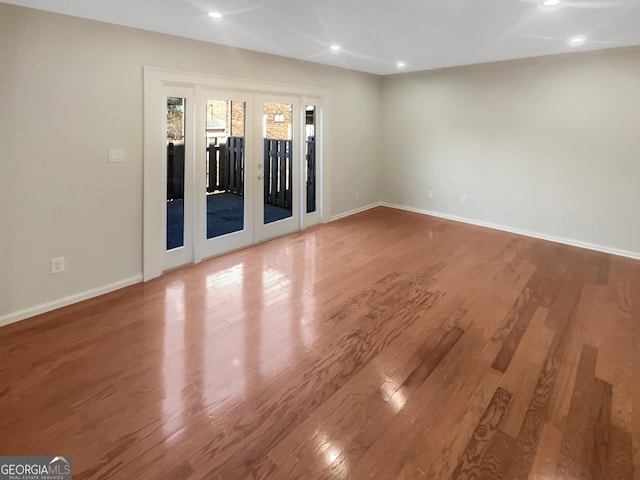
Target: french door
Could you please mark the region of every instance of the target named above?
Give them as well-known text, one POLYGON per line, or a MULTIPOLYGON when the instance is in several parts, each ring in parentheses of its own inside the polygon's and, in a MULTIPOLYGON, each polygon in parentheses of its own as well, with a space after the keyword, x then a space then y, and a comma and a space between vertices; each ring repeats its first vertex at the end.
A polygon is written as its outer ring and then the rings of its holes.
POLYGON ((259 111, 257 118, 261 122, 259 134, 257 138, 261 152, 256 154, 256 188, 254 192, 254 237, 257 242, 294 232, 301 227, 301 175, 302 171, 301 152, 299 147, 302 117, 296 97, 255 95, 255 104, 259 111))
POLYGON ((163 174, 161 181, 166 181, 165 195, 163 197, 165 226, 164 233, 165 247, 164 270, 169 269, 192 262, 194 258, 194 229, 195 219, 194 215, 195 199, 190 192, 194 192, 194 162, 188 160, 195 157, 194 139, 195 123, 194 111, 195 99, 193 89, 181 87, 166 88, 162 100, 164 109, 163 116, 165 121, 163 125, 164 137, 160 143, 164 146, 163 174))
MULTIPOLYGON (((315 142, 315 131, 309 136, 308 105, 301 106, 300 97, 280 94, 271 95, 231 89, 183 88, 165 87, 163 97, 166 137, 162 140, 166 147, 165 163, 166 179, 165 236, 166 248, 164 270, 168 269, 299 230, 308 223, 308 216, 315 214, 308 209, 310 164, 315 170, 317 162, 315 151, 309 148, 310 142, 315 142)), ((315 183, 312 192, 315 201, 315 183)))
POLYGON ((254 241, 253 220, 253 194, 256 187, 253 176, 255 149, 254 142, 255 124, 252 120, 256 113, 251 94, 232 90, 203 90, 198 94, 198 108, 196 112, 197 138, 197 150, 194 160, 196 167, 196 189, 193 194, 196 198, 195 246, 196 260, 208 257, 248 245, 254 241))

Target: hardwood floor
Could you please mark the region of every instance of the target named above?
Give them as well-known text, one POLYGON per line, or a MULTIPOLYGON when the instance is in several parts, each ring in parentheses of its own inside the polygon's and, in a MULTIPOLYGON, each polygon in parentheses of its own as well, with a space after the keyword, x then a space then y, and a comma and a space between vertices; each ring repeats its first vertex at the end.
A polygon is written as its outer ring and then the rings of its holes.
POLYGON ((0 329, 0 455, 73 455, 74 479, 505 479, 640 479, 640 262, 396 210, 379 208, 164 275, 160 278, 0 329))

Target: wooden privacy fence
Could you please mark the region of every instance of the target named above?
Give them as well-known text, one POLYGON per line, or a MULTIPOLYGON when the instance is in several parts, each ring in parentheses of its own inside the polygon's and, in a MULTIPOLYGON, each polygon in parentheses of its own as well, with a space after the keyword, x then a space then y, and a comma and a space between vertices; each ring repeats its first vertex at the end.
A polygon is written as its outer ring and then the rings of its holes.
POLYGON ((316 161, 315 140, 315 136, 309 136, 307 139, 307 152, 306 156, 307 170, 307 179, 306 183, 307 195, 307 213, 316 212, 316 161))
MULTIPOLYGON (((224 143, 218 138, 213 138, 207 147, 206 172, 207 192, 225 191, 239 195, 244 195, 244 137, 228 137, 224 143)), ((175 144, 171 141, 167 146, 167 199, 182 199, 184 195, 185 148, 183 144, 175 144)))
MULTIPOLYGON (((207 173, 207 192, 224 191, 244 196, 245 143, 243 137, 227 137, 225 143, 219 138, 212 138, 207 147, 206 172, 207 173)), ((292 140, 264 139, 264 204, 290 209, 292 208, 292 140)), ((167 148, 167 199, 183 199, 184 187, 184 145, 168 143, 167 148)), ((306 157, 307 177, 307 212, 313 212, 316 208, 316 172, 315 137, 307 137, 307 153, 306 157)))
POLYGON ((292 197, 291 193, 292 179, 292 140, 268 139, 264 138, 264 203, 283 208, 292 209, 292 197))
POLYGON ((167 200, 173 200, 182 199, 184 195, 184 144, 179 144, 177 145, 170 141, 167 146, 167 200))
POLYGON ((224 191, 240 195, 244 195, 244 170, 245 154, 244 137, 228 137, 225 143, 219 143, 219 138, 216 137, 207 147, 207 192, 220 191, 224 191))

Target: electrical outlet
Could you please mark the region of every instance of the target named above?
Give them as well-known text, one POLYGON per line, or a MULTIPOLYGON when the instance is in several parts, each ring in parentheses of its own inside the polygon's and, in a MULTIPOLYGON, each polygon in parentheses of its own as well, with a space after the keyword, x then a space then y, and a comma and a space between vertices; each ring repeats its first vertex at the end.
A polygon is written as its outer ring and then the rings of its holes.
POLYGON ((462 195, 461 200, 461 204, 465 204, 464 205, 468 204, 468 196, 466 195, 462 195))
POLYGON ((117 163, 124 162, 125 158, 125 154, 124 149, 111 149, 109 150, 108 159, 109 163, 117 163))
POLYGON ((433 190, 429 190, 428 193, 428 197, 429 199, 433 199, 434 198, 434 194, 433 190))
POLYGON ((56 274, 61 273, 65 271, 65 257, 56 257, 51 259, 51 274, 56 274))
POLYGON ((355 198, 356 200, 360 200, 360 197, 359 192, 356 192, 355 194, 355 198))

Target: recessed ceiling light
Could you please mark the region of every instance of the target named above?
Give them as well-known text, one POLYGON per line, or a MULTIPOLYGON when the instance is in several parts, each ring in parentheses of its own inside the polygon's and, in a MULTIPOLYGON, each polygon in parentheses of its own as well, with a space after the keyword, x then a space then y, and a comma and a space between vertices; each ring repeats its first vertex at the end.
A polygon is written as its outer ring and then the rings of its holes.
POLYGON ((559 4, 560 2, 560 0, 543 0, 542 3, 543 6, 554 6, 559 4))
POLYGON ((222 18, 222 14, 220 12, 212 11, 213 12, 209 12, 208 15, 213 18, 222 18))
POLYGON ((576 46, 581 45, 585 43, 586 39, 584 36, 573 36, 575 37, 571 37, 568 42, 570 46, 576 46))
POLYGON ((339 45, 333 45, 330 47, 332 51, 336 52, 340 50, 341 50, 341 46, 339 45))
POLYGON ((402 68, 406 66, 406 64, 407 63, 399 61, 401 62, 397 62, 397 66, 398 68, 402 68))

